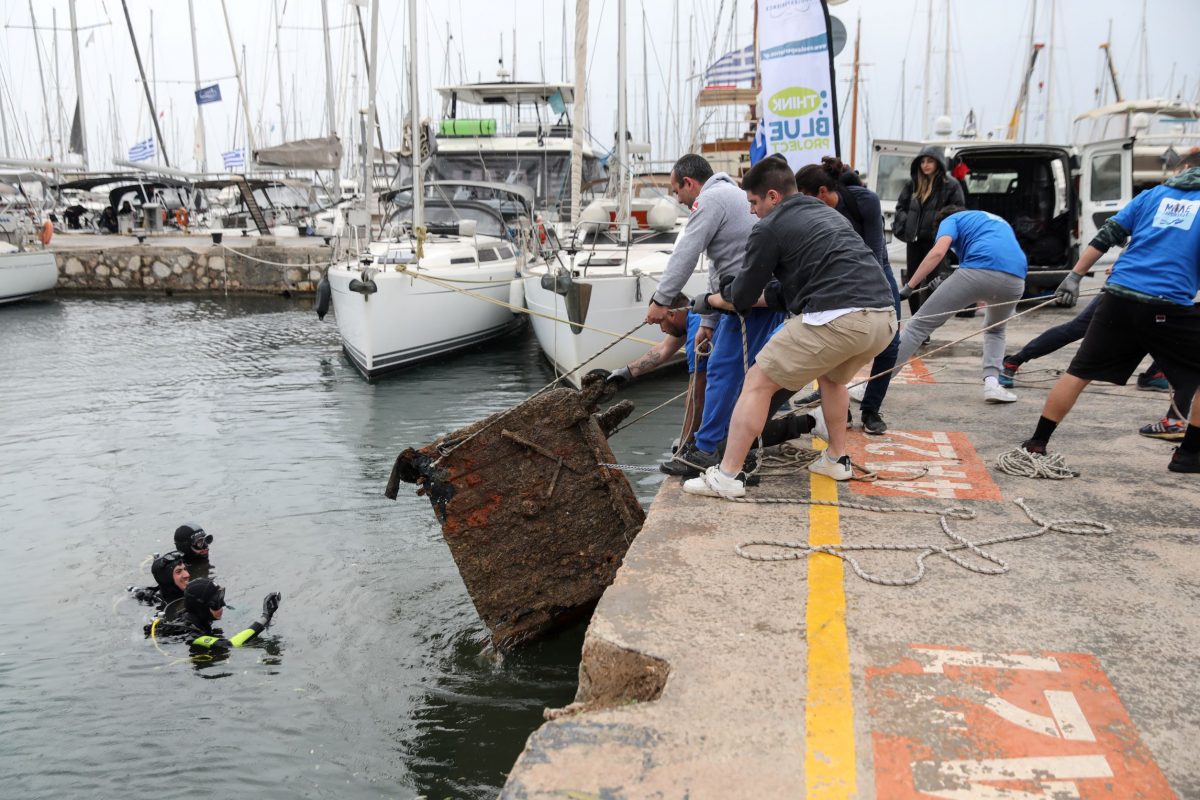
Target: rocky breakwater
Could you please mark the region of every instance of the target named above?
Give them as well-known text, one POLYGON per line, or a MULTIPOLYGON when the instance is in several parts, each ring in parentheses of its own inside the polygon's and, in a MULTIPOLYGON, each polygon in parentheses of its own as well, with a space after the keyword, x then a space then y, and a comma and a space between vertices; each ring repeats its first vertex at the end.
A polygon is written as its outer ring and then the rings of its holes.
POLYGON ((152 243, 91 248, 74 247, 55 250, 59 274, 58 289, 90 291, 199 292, 225 292, 287 294, 313 292, 332 256, 332 249, 320 246, 279 246, 261 242, 245 247, 156 245, 152 243))

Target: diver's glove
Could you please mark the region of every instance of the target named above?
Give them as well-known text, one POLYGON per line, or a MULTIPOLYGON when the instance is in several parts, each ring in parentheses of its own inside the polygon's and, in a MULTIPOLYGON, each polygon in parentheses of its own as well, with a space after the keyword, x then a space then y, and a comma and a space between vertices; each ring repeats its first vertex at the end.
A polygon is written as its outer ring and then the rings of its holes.
POLYGON ((1082 276, 1072 270, 1063 280, 1055 292, 1055 301, 1058 306, 1067 307, 1074 307, 1078 300, 1082 276))
POLYGON ((281 597, 280 592, 273 592, 265 596, 263 603, 263 614, 264 624, 269 624, 278 608, 281 597))

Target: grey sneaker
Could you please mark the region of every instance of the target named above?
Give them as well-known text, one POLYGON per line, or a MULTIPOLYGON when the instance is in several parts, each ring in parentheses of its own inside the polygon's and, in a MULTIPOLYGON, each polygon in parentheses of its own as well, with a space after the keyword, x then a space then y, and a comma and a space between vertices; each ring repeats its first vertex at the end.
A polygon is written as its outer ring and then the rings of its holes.
POLYGON ((695 477, 701 474, 705 469, 717 465, 720 460, 718 453, 714 452, 710 453, 699 449, 692 443, 687 443, 673 458, 659 465, 660 471, 668 475, 687 478, 695 477))

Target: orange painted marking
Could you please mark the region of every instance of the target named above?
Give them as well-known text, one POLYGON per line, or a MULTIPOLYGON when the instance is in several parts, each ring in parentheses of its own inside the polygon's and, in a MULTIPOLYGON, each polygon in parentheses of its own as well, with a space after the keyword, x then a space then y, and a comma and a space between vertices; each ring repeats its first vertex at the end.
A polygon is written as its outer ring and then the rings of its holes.
POLYGON ((902 431, 892 430, 882 436, 868 436, 859 431, 848 431, 848 448, 853 462, 880 473, 881 479, 871 483, 855 481, 850 484, 852 491, 859 495, 917 497, 948 499, 999 500, 1002 496, 989 471, 975 450, 966 434, 960 432, 902 431), (902 477, 919 473, 924 468, 927 474, 913 480, 888 480, 889 476, 902 477))
MULTIPOLYGON (((895 384, 932 384, 936 382, 922 360, 918 358, 911 361, 895 373, 891 382, 895 384)), ((870 363, 857 374, 852 382, 856 383, 871 377, 870 363)))
POLYGON ((873 726, 876 797, 892 800, 929 800, 1076 798, 1080 800, 1168 800, 1176 798, 1096 658, 1078 653, 986 653, 946 647, 913 645, 894 665, 866 670, 873 726))

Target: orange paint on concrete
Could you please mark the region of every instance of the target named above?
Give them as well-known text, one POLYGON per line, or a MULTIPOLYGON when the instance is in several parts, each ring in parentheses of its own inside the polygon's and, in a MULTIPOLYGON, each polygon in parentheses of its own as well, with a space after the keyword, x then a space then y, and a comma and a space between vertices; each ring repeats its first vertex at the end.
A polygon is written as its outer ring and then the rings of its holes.
POLYGON ((857 430, 848 432, 848 448, 853 462, 880 474, 880 480, 873 482, 851 482, 851 490, 857 494, 872 496, 921 497, 947 499, 999 500, 1003 497, 988 469, 965 434, 960 432, 912 431, 889 430, 884 436, 868 436, 857 430), (903 479, 915 475, 921 475, 912 480, 903 479))
MULTIPOLYGON (((892 379, 891 383, 904 385, 919 384, 932 384, 936 382, 922 360, 918 358, 912 360, 898 371, 892 379)), ((865 380, 871 376, 869 363, 854 378, 852 382, 856 383, 865 380)))
POLYGON ((1077 653, 980 653, 951 647, 914 645, 896 664, 866 670, 873 732, 876 796, 890 800, 925 800, 929 798, 1004 797, 1040 798, 1077 797, 1081 800, 1169 800, 1176 798, 1095 656, 1077 653))

